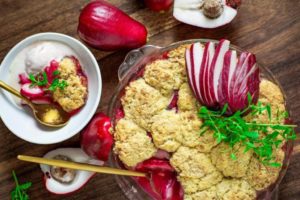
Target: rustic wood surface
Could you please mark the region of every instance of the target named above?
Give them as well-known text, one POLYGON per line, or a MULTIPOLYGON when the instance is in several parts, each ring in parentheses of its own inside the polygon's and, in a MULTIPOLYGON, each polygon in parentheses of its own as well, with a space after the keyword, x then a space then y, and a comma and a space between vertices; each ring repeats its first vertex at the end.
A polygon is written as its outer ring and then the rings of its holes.
MULTIPOLYGON (((171 12, 163 13, 154 13, 145 8, 141 1, 135 0, 112 0, 109 1, 146 25, 149 31, 149 44, 164 46, 177 41, 194 38, 208 38, 217 39, 226 38, 232 41, 232 43, 256 54, 259 62, 270 69, 278 79, 287 95, 287 99, 292 111, 292 117, 297 125, 300 126, 300 13, 300 0, 244 0, 237 17, 230 25, 213 30, 206 30, 179 23, 171 17, 171 12)), ((126 199, 116 183, 113 176, 103 175, 97 175, 81 190, 69 196, 57 196, 49 193, 45 190, 42 179, 42 173, 37 165, 21 162, 16 159, 17 154, 26 154, 36 156, 41 156, 48 151, 58 147, 72 147, 79 146, 79 137, 76 136, 65 142, 53 145, 40 145, 30 144, 19 139, 10 132, 0 119, 0 200, 9 199, 10 191, 15 187, 11 174, 12 169, 16 171, 21 182, 32 181, 33 185, 29 192, 31 199, 79 199, 83 200, 100 199, 106 200, 115 199, 126 199)), ((78 38, 76 31, 80 10, 89 0, 42 0, 32 0, 28 1, 20 0, 0 0, 0 62, 16 43, 28 36, 36 33, 50 31, 63 33, 78 38)), ((117 69, 127 52, 123 51, 117 52, 102 52, 92 49, 100 65, 103 81, 103 91, 99 110, 106 111, 112 92, 118 83, 117 76, 117 69)), ((300 199, 300 138, 296 142, 291 162, 286 175, 280 187, 279 197, 283 200, 293 200, 300 199)), ((0 104, 0 109, 4 109, 0 104)))

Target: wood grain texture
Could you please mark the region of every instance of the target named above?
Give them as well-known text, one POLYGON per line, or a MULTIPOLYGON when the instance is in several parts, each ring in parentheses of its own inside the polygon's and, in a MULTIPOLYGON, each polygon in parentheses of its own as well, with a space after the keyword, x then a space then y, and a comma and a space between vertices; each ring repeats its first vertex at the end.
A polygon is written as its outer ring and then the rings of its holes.
MULTIPOLYGON (((227 38, 234 44, 255 53, 259 62, 270 69, 278 79, 286 93, 288 104, 292 111, 292 118, 296 124, 300 126, 300 29, 300 0, 294 0, 245 0, 239 11, 238 15, 231 24, 214 30, 206 30, 179 23, 173 19, 170 12, 164 13, 154 13, 145 8, 139 0, 112 0, 109 1, 146 25, 149 31, 149 44, 164 46, 177 41, 194 38, 209 38, 216 39, 227 38)), ((32 181, 33 185, 29 192, 31 199, 62 199, 73 200, 77 199, 86 200, 98 199, 105 200, 115 199, 121 200, 126 199, 117 185, 113 176, 98 174, 81 190, 69 196, 58 196, 48 193, 43 186, 42 173, 37 165, 21 162, 16 159, 17 154, 26 154, 36 156, 41 156, 50 150, 60 147, 79 147, 79 137, 76 136, 65 142, 53 145, 37 145, 27 143, 13 136, 0 119, 0 200, 9 199, 9 194, 15 185, 11 176, 11 170, 16 170, 21 182, 32 181)), ((0 61, 16 43, 28 36, 36 33, 50 31, 64 33, 77 38, 76 29, 80 10, 89 0, 42 0, 32 0, 28 1, 20 0, 0 0, 0 61)), ((103 81, 103 92, 99 110, 106 111, 112 92, 118 83, 117 76, 117 69, 127 52, 123 51, 115 52, 103 52, 91 49, 100 64, 103 81)), ((279 199, 284 200, 295 200, 300 199, 300 140, 298 136, 287 173, 280 187, 279 199)))

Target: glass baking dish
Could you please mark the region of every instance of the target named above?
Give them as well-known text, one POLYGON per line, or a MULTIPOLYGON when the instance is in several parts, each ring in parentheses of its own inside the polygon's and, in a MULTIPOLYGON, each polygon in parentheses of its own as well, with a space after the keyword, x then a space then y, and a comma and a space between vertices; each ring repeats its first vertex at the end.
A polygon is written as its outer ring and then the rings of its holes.
MULTIPOLYGON (((118 72, 119 83, 113 95, 108 109, 108 113, 111 119, 112 127, 116 126, 115 125, 116 119, 116 113, 121 106, 121 102, 120 100, 124 93, 124 88, 128 85, 130 81, 135 79, 141 76, 143 70, 146 64, 158 58, 161 58, 164 53, 169 51, 180 46, 180 45, 193 43, 198 42, 204 43, 211 42, 219 43, 215 40, 205 39, 194 39, 192 40, 187 40, 174 43, 166 47, 162 47, 149 45, 146 45, 140 48, 130 51, 125 58, 124 62, 120 66, 118 72)), ((293 142, 289 141, 284 146, 285 156, 282 168, 279 174, 277 181, 264 190, 257 192, 257 200, 274 200, 278 199, 278 187, 284 176, 286 172, 289 162, 293 147, 293 142)), ((117 182, 120 187, 126 196, 131 200, 148 200, 152 199, 136 182, 133 178, 124 176, 115 176, 117 182)), ((261 78, 267 79, 275 83, 280 87, 286 102, 286 96, 281 86, 275 77, 269 69, 263 66, 259 65, 261 78)), ((118 158, 118 156, 111 152, 110 159, 110 165, 117 168, 123 168, 122 162, 118 158)), ((237 51, 238 54, 245 50, 233 45, 230 45, 230 48, 237 51)), ((290 114, 291 111, 290 107, 286 104, 286 108, 290 114)))

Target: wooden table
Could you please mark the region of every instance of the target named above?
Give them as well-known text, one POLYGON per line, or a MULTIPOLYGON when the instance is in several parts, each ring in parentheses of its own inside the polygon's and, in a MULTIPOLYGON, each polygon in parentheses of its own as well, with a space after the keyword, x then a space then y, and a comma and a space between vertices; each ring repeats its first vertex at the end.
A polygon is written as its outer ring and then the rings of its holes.
MULTIPOLYGON (((147 26, 149 33, 149 44, 160 45, 164 46, 177 41, 194 38, 209 38, 216 39, 227 38, 234 44, 255 53, 259 62, 263 65, 269 67, 282 85, 288 97, 288 103, 292 109, 292 117, 297 125, 300 126, 300 17, 299 13, 300 7, 300 0, 252 0, 244 1, 235 20, 230 24, 224 27, 212 30, 206 30, 179 23, 172 18, 171 12, 163 13, 154 13, 145 8, 139 0, 109 0, 114 4, 147 26)), ((81 190, 69 196, 62 197, 50 194, 45 190, 42 179, 42 174, 38 165, 21 162, 16 159, 16 155, 23 154, 41 156, 50 150, 60 147, 79 147, 79 137, 76 136, 65 142, 48 146, 30 144, 21 140, 12 134, 4 125, 0 120, 0 200, 9 199, 10 191, 15 187, 11 174, 12 170, 16 171, 21 182, 32 181, 33 185, 29 192, 31 199, 79 199, 83 200, 100 199, 106 200, 115 199, 126 199, 112 176, 98 174, 81 190)), ((32 0, 28 1, 20 0, 0 0, 0 62, 16 43, 28 36, 36 33, 50 31, 63 33, 78 38, 76 31, 80 10, 89 0, 42 0, 32 0)), ((103 91, 99 111, 106 111, 112 92, 118 83, 117 76, 117 69, 127 52, 123 51, 115 52, 102 52, 92 49, 100 65, 103 81, 103 91)), ((289 200, 300 199, 300 140, 298 137, 287 173, 280 187, 280 199, 289 200)))

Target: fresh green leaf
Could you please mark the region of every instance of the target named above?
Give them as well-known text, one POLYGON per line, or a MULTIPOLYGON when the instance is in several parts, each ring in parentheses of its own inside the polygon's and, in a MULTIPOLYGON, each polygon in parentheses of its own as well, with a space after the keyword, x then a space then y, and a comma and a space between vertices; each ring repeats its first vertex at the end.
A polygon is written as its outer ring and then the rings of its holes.
POLYGON ((252 103, 252 97, 250 93, 248 91, 247 96, 248 104, 251 105, 252 103))
POLYGON ((60 71, 59 70, 55 70, 54 72, 53 70, 53 76, 56 76, 60 74, 60 71))
POLYGON ((273 167, 280 167, 283 165, 281 163, 273 162, 271 163, 266 163, 266 165, 273 167))
POLYGON ((267 103, 266 108, 268 115, 270 121, 271 119, 271 107, 269 103, 268 105, 267 103))
POLYGON ((32 183, 30 182, 25 183, 20 185, 16 175, 14 171, 12 171, 13 178, 15 182, 16 186, 14 190, 11 191, 11 199, 14 200, 29 200, 29 197, 27 193, 26 194, 26 190, 28 190, 32 185, 32 183))
POLYGON ((221 115, 225 114, 228 108, 228 103, 226 103, 223 108, 220 114, 221 115))
POLYGON ((235 154, 233 153, 231 153, 230 156, 232 160, 237 160, 237 158, 235 154))
POLYGON ((259 135, 260 134, 256 131, 247 131, 243 132, 243 135, 247 136, 249 138, 254 139, 258 139, 259 135))
POLYGON ((31 182, 27 182, 25 183, 20 185, 19 187, 21 190, 25 190, 29 189, 32 185, 32 183, 31 182))
MULTIPOLYGON (((272 123, 277 120, 272 119, 272 112, 270 104, 265 106, 260 102, 255 105, 249 103, 248 107, 244 110, 235 112, 232 116, 223 116, 226 112, 227 106, 225 106, 219 111, 213 111, 204 106, 199 109, 198 116, 202 119, 203 123, 200 129, 200 137, 208 130, 212 130, 214 137, 218 143, 223 142, 228 143, 232 151, 236 144, 241 144, 245 146, 244 152, 252 150, 257 155, 259 160, 265 164, 275 167, 279 166, 275 161, 275 157, 273 153, 276 148, 279 148, 282 143, 282 139, 277 138, 283 138, 286 140, 297 138, 294 129, 295 125, 272 123), (255 120, 247 121, 243 118, 244 113, 249 113, 250 116, 253 116, 253 119, 257 118, 258 119, 260 115, 266 114, 270 122, 266 123, 260 123, 255 120)), ((287 112, 281 112, 277 111, 278 118, 286 119, 281 116, 288 116, 287 112)), ((248 95, 248 101, 252 102, 252 97, 248 95)))

